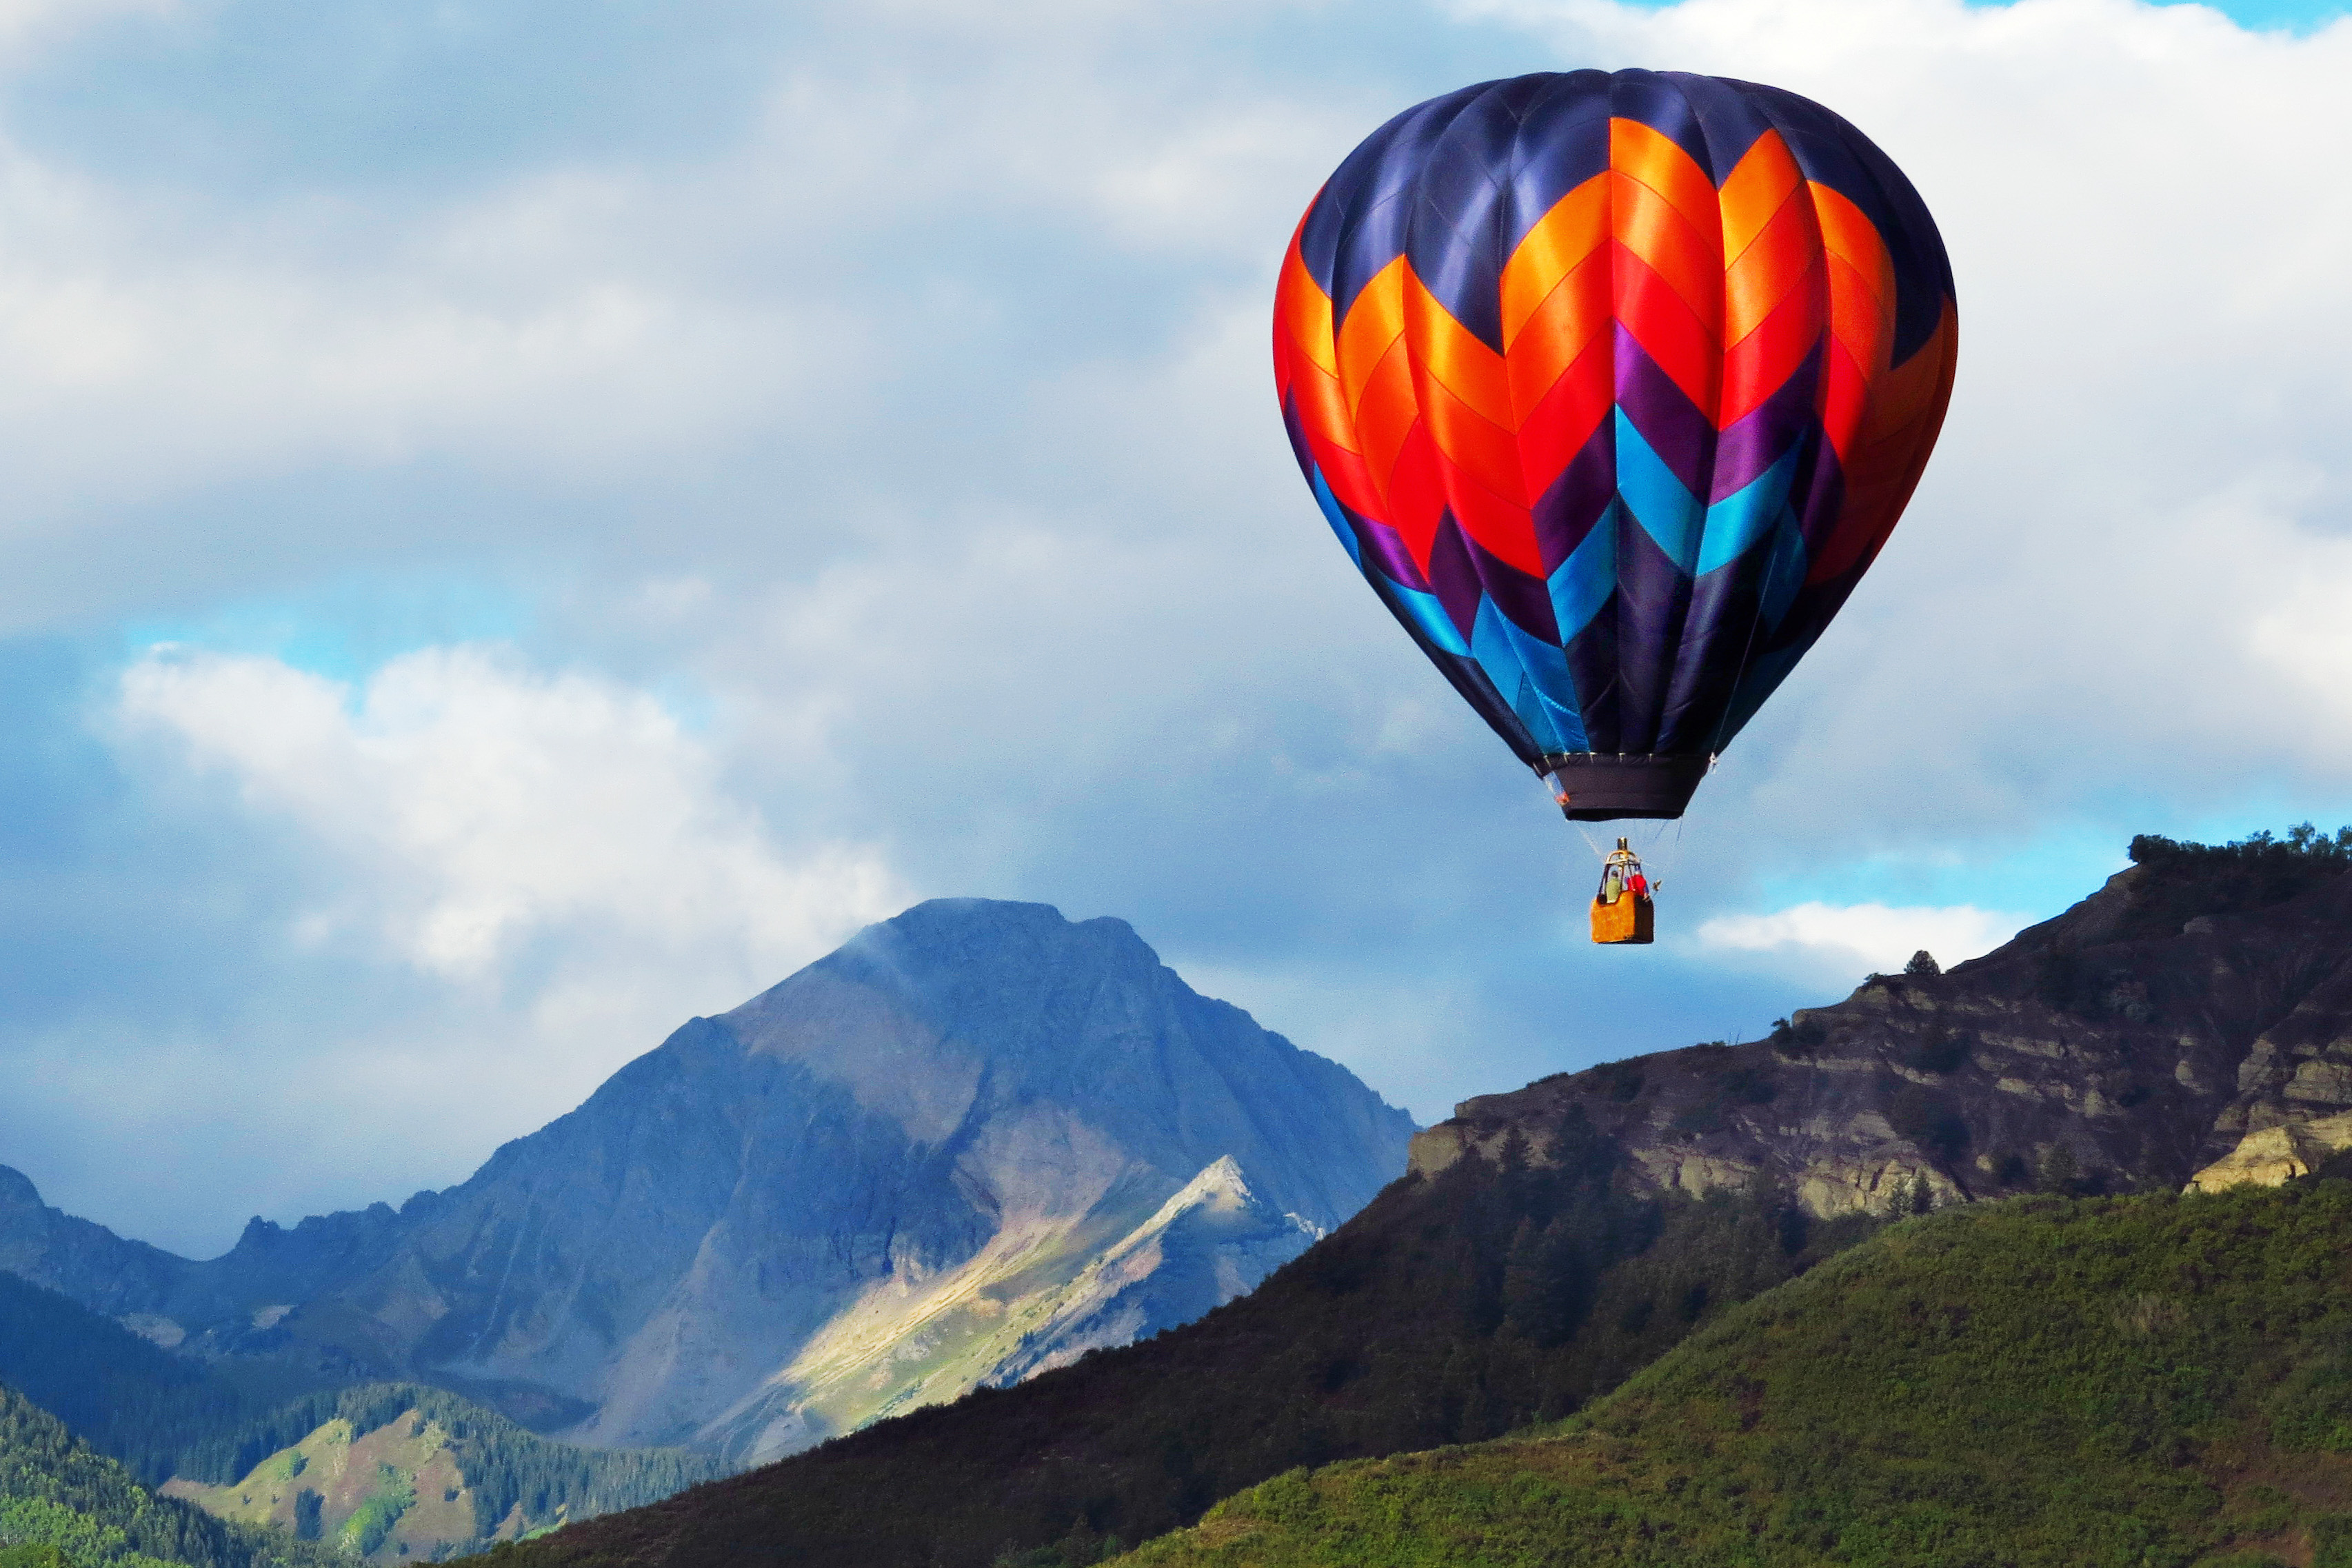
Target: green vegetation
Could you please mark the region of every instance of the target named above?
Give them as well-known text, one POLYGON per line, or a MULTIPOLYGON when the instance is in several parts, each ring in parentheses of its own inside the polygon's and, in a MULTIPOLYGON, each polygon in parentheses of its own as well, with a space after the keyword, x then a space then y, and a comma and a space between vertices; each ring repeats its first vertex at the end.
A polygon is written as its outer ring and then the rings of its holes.
MULTIPOLYGON (((498 1549, 500 1568, 586 1564, 855 1563, 865 1568, 1070 1568, 1189 1522, 1223 1495, 1301 1465, 1485 1438, 1572 1412, 1735 1303, 1793 1276, 1874 1229, 1871 1218, 1817 1223, 1769 1186, 1696 1200, 1629 1195, 1617 1188, 1615 1147, 1575 1109, 1553 1128, 1541 1160, 1515 1136, 1491 1160, 1472 1154, 1436 1175, 1394 1183, 1360 1215, 1245 1296, 1194 1323, 1003 1390, 983 1389, 953 1405, 919 1411, 648 1510, 570 1527, 541 1542, 498 1549)), ((1753 1093, 1751 1084, 1726 1079, 1727 1098, 1753 1093)))
MULTIPOLYGON (((240 1367, 237 1381, 167 1352, 58 1293, 0 1271, 0 1377, 151 1488, 176 1475, 215 1486, 240 1482, 266 1462, 299 1466, 300 1456, 282 1453, 332 1419, 350 1421, 356 1437, 411 1414, 439 1423, 450 1435, 456 1461, 473 1497, 477 1523, 486 1538, 519 1503, 530 1519, 573 1518, 638 1506, 725 1472, 722 1465, 705 1457, 671 1449, 586 1449, 551 1441, 460 1395, 408 1383, 320 1389, 300 1373, 266 1363, 240 1367)), ((400 1511, 387 1502, 369 1516, 388 1531, 400 1511)))
POLYGON ((161 1568, 165 1563, 194 1568, 323 1568, 339 1561, 335 1554, 213 1519, 195 1508, 150 1493, 125 1468, 73 1436, 60 1421, 8 1388, 0 1385, 0 1549, 41 1548, 23 1561, 35 1566, 60 1558, 66 1568, 161 1568))
POLYGON ((400 1518, 417 1500, 413 1478, 388 1465, 380 1465, 376 1489, 345 1523, 341 1533, 344 1544, 362 1556, 373 1552, 382 1544, 400 1518))
MULTIPOLYGON (((2190 918, 2249 912, 2286 901, 2342 875, 2352 863, 2352 826, 2341 829, 2331 838, 2306 822, 2289 829, 2283 838, 2266 830, 2224 845, 2203 845, 2144 835, 2132 839, 2128 851, 2133 864, 2162 872, 2135 890, 2130 915, 2116 932, 2122 936, 2170 934, 2190 918)), ((2042 985, 2053 1005, 2066 1005, 2071 977, 2060 962, 2052 962, 2042 985)))
POLYGON ((26 1561, 52 1561, 67 1568, 177 1568, 163 1560, 131 1549, 129 1531, 76 1510, 38 1499, 22 1498, 0 1502, 0 1541, 26 1542, 9 1551, 26 1554, 26 1561))
POLYGON ((1587 1563, 1622 1568, 1850 1563, 1883 1568, 2072 1568, 2084 1563, 2168 1568, 2352 1563, 2352 1181, 2319 1177, 2281 1189, 2085 1200, 2032 1197, 1916 1219, 1720 1319, 1567 1424, 1497 1442, 1287 1473, 1223 1503, 1193 1530, 1150 1543, 1124 1561, 1140 1568, 1331 1564, 1510 1568, 1587 1563))
MULTIPOLYGON (((710 1458, 680 1449, 592 1449, 551 1441, 465 1397, 414 1383, 377 1383, 308 1394, 194 1447, 184 1473, 222 1486, 241 1480, 266 1464, 295 1465, 300 1457, 282 1453, 332 1420, 348 1421, 354 1440, 404 1417, 436 1424, 448 1435, 452 1453, 472 1499, 478 1532, 486 1539, 517 1506, 532 1521, 552 1520, 559 1512, 572 1519, 644 1505, 726 1472, 726 1467, 710 1458)), ((414 1501, 413 1492, 395 1508, 381 1490, 362 1513, 383 1520, 376 1542, 414 1501)))
POLYGON ((0 1270, 0 1382, 14 1387, 101 1451, 122 1462, 143 1484, 153 1487, 186 1468, 218 1434, 235 1430, 316 1383, 287 1368, 264 1365, 248 1368, 237 1383, 164 1350, 66 1297, 0 1270))

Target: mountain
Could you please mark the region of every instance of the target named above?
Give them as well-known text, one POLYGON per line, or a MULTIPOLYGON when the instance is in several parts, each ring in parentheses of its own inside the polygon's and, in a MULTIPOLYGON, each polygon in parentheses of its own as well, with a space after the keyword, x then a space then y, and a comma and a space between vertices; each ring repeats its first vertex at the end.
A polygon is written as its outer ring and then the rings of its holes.
POLYGON ((1528 1422, 1563 1417, 1743 1300, 1794 1276, 1900 1211, 2032 1191, 2177 1190, 2274 1128, 2322 1142, 2336 1101, 2294 1098, 2242 1066, 2318 1058, 2352 965, 2352 843, 2308 839, 2210 848, 2137 839, 2132 867, 2063 916, 1948 973, 1874 977, 1843 1004, 1801 1013, 1753 1045, 1706 1044, 1549 1079, 1512 1094, 1476 1099, 1414 1140, 1410 1176, 1249 1295, 1192 1325, 1000 1391, 893 1421, 665 1503, 580 1525, 520 1548, 520 1568, 603 1568, 685 1561, 713 1568, 776 1557, 814 1565, 984 1568, 1010 1546, 1043 1567, 1097 1561, 1108 1536, 1130 1542, 1189 1522, 1217 1498, 1300 1466, 1490 1438, 1528 1422), (922 1495, 919 1511, 877 1500, 922 1495))
POLYGON ((1842 1004, 1795 1013, 1766 1039, 1743 1046, 1706 1044, 1546 1079, 1516 1092, 1471 1100, 1414 1142, 1413 1168, 1434 1172, 1473 1146, 1493 1154, 1514 1131, 1528 1137, 1575 1105, 1625 1152, 1632 1173, 1649 1187, 1697 1193, 1763 1178, 1788 1186, 1811 1214, 1881 1211, 1920 1182, 1942 1203, 2001 1195, 2039 1185, 2053 1166, 2085 1192, 2284 1179, 2352 1142, 2352 841, 2273 842, 2266 835, 2242 845, 2203 847, 2142 837, 2132 844, 2134 864, 2082 903, 1949 973, 1874 976, 1842 1004))
POLYGON ((1696 1198, 1645 1190, 1623 1178, 1622 1156, 1573 1110, 1538 1149, 1509 1143, 1497 1164, 1474 1151, 1436 1174, 1395 1183, 1353 1219, 1246 1295, 1188 1325, 957 1403, 897 1418, 655 1506, 585 1522, 514 1549, 499 1568, 745 1568, 782 1561, 814 1568, 987 1568, 1011 1549, 1034 1568, 1091 1563, 1118 1540, 1131 1543, 1188 1523, 1221 1497, 1298 1465, 1480 1439, 1575 1410, 1732 1305, 1797 1274, 1876 1228, 1867 1215, 1817 1221, 1769 1189, 1696 1198))
POLYGON ((1047 906, 964 900, 920 904, 723 1016, 694 1019, 564 1117, 502 1148, 462 1186, 283 1227, 256 1219, 229 1254, 203 1263, 181 1259, 46 1208, 21 1175, 0 1173, 0 1266, 110 1315, 186 1356, 299 1367, 319 1380, 415 1379, 483 1399, 534 1427, 600 1446, 698 1443, 740 1461, 785 1453, 883 1415, 1066 1361, 1088 1348, 1173 1325, 1244 1289, 1352 1214, 1402 1169, 1412 1123, 1345 1071, 1191 990, 1120 921, 1067 921, 1047 906))
POLYGON ((1633 1568, 1843 1564, 1927 1568, 1969 1563, 2352 1566, 2352 1299, 2343 1289, 2344 1259, 2352 1250, 2352 1182, 2326 1178, 2274 1190, 2095 1200, 2023 1199, 1909 1221, 1723 1318, 1565 1426, 1494 1443, 1284 1474, 1220 1506, 1195 1528, 1119 1560, 1133 1568, 1482 1565, 1512 1568, 1602 1563, 1633 1568))

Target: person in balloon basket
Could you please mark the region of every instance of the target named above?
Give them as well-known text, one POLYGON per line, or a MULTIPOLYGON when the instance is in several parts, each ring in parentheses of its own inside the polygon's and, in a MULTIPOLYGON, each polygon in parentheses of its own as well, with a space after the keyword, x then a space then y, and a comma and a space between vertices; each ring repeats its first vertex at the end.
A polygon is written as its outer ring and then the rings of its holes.
POLYGON ((1603 943, 1648 943, 1654 942, 1654 918, 1652 886, 1637 855, 1631 851, 1627 838, 1621 838, 1604 862, 1600 888, 1591 905, 1592 940, 1603 943))

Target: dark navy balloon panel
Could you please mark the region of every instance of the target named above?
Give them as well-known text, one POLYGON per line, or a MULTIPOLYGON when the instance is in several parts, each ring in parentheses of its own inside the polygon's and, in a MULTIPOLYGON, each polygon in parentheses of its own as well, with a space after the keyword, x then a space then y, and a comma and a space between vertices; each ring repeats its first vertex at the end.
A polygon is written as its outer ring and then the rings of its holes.
POLYGON ((1327 519, 1363 575, 1449 680, 1527 763, 1591 752, 1702 757, 1720 752, 1823 631, 1887 537, 1922 472, 1949 399, 1958 316, 1945 249, 1924 205, 1894 163, 1844 121, 1795 94, 1732 79, 1632 70, 1534 75, 1466 88, 1401 113, 1353 152, 1307 208, 1286 259, 1276 301, 1273 353, 1284 415, 1299 463, 1327 519))

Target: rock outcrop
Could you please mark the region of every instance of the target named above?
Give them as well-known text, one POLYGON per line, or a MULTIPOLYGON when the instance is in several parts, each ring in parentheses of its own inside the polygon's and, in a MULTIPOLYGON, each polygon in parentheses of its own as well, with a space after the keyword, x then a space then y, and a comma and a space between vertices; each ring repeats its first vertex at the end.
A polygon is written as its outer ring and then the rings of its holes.
POLYGON ((940 900, 881 924, 727 1016, 694 1020, 613 1078, 577 1110, 501 1149, 464 1185, 283 1228, 257 1220, 224 1258, 190 1263, 42 1209, 21 1177, 0 1186, 0 1263, 201 1354, 293 1356, 332 1373, 415 1376, 484 1398, 572 1440, 615 1445, 700 1442, 743 1461, 769 1458, 869 1420, 1183 1321, 1249 1285, 1349 1216, 1402 1171, 1412 1122, 1345 1071, 1191 990, 1120 921, 1068 921, 1044 905, 940 900))
POLYGON ((1987 1197, 2044 1184, 2103 1190, 2286 1180, 2352 1143, 2352 870, 2342 858, 2285 850, 2242 855, 2141 841, 2142 859, 2071 910, 1948 973, 1873 977, 1842 1004, 1799 1012, 1763 1042, 1706 1044, 1556 1077, 1508 1094, 1475 1098, 1413 1142, 1412 1168, 1433 1172, 1474 1147, 1493 1157, 1515 1136, 1538 1157, 1562 1116, 1581 1116, 1619 1142, 1639 1183, 1696 1193, 1764 1179, 1782 1184, 1816 1215, 1889 1207, 1924 1183, 1937 1203, 1987 1197))

